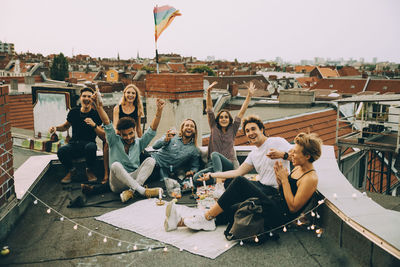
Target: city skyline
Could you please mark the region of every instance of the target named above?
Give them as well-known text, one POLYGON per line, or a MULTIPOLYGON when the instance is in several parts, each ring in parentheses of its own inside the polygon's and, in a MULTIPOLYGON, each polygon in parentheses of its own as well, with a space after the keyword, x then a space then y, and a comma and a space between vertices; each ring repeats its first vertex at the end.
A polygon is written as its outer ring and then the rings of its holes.
POLYGON ((2 42, 14 43, 16 53, 26 52, 39 53, 45 55, 63 53, 67 56, 87 54, 92 57, 115 58, 119 55, 121 59, 135 58, 138 52, 141 57, 153 58, 155 54, 153 7, 168 4, 180 10, 182 16, 177 17, 159 38, 158 51, 163 54, 177 53, 183 56, 193 56, 204 61, 208 57, 220 59, 244 61, 273 60, 279 57, 286 61, 298 63, 302 60, 313 60, 314 58, 356 60, 363 58, 366 62, 372 62, 375 57, 380 61, 400 62, 400 56, 396 45, 400 39, 398 27, 400 20, 395 11, 400 10, 400 2, 394 0, 376 1, 346 1, 342 0, 327 3, 313 0, 307 1, 253 1, 245 6, 242 1, 204 1, 197 3, 186 1, 148 1, 144 2, 128 1, 82 1, 72 0, 67 2, 43 0, 33 2, 24 0, 6 1, 2 3, 6 11, 0 18, 1 25, 5 25, 0 36, 2 42))

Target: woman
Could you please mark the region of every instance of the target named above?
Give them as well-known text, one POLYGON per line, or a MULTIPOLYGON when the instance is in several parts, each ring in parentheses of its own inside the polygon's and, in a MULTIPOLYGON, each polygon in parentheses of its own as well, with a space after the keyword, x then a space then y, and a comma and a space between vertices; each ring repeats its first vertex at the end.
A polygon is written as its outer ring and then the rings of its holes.
MULTIPOLYGON (((207 89, 206 106, 206 110, 208 118, 208 122, 211 130, 208 147, 208 161, 206 168, 196 173, 193 178, 196 185, 201 185, 199 179, 204 173, 213 172, 218 172, 235 169, 239 166, 234 149, 234 140, 242 119, 246 111, 252 96, 253 96, 256 89, 251 81, 246 98, 242 105, 240 110, 236 117, 233 119, 231 114, 226 110, 219 111, 216 117, 213 111, 213 105, 211 95, 211 90, 218 82, 213 82, 207 89)), ((215 180, 210 179, 206 183, 215 183, 215 180)))
MULTIPOLYGON (((309 201, 317 188, 318 178, 312 163, 320 157, 322 141, 314 134, 299 133, 295 139, 295 146, 290 152, 290 159, 295 167, 289 175, 287 170, 283 167, 281 162, 276 162, 274 168, 277 181, 279 185, 279 190, 282 198, 274 200, 270 198, 270 201, 276 201, 275 205, 280 208, 270 212, 271 218, 274 218, 274 222, 283 224, 292 220, 298 216, 309 201)), ((232 205, 242 202, 251 197, 257 197, 261 199, 268 199, 267 195, 250 183, 250 181, 243 177, 236 177, 232 182, 227 189, 214 206, 203 214, 196 215, 182 219, 176 211, 174 203, 170 202, 167 207, 166 212, 167 217, 164 224, 167 232, 175 229, 179 226, 186 226, 195 230, 215 230, 217 222, 233 216, 231 209, 232 205)))
POLYGON ((123 92, 123 96, 121 99, 120 103, 115 106, 113 112, 113 123, 115 130, 119 119, 123 117, 130 117, 134 119, 136 124, 136 131, 139 138, 142 136, 142 132, 140 118, 144 115, 142 101, 141 102, 140 92, 138 88, 134 84, 130 84, 125 88, 123 92))

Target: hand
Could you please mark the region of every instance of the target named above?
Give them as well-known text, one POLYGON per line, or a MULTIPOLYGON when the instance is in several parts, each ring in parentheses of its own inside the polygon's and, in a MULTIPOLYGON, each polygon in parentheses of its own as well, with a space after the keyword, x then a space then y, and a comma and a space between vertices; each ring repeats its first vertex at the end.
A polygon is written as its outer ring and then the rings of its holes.
POLYGON ((167 142, 168 142, 176 135, 176 131, 173 129, 169 129, 166 134, 164 141, 167 142))
POLYGON ((156 101, 157 109, 158 110, 162 111, 165 106, 165 101, 161 99, 157 99, 156 101))
POLYGON ((209 85, 207 89, 206 88, 207 92, 211 92, 211 91, 214 86, 218 84, 215 80, 211 85, 209 85))
POLYGON ((191 171, 187 171, 185 175, 187 179, 189 177, 193 177, 193 176, 195 172, 190 170, 191 171))
POLYGON ((282 163, 280 161, 276 161, 274 165, 274 170, 278 184, 282 184, 284 182, 288 180, 288 171, 287 169, 283 167, 282 163))
POLYGON ((94 128, 95 127, 97 126, 95 122, 90 118, 86 118, 85 120, 84 118, 84 122, 88 125, 94 128))
POLYGON ((197 180, 200 181, 206 181, 210 179, 211 173, 209 172, 207 173, 203 173, 203 175, 197 180))
POLYGON ((56 126, 53 126, 49 128, 49 133, 52 134, 56 132, 56 126))
POLYGON ((283 158, 284 154, 284 152, 282 152, 272 148, 273 149, 270 149, 268 153, 265 155, 272 159, 278 159, 283 158))
POLYGON ((250 81, 250 85, 248 87, 248 96, 252 97, 257 89, 252 81, 251 83, 250 81))

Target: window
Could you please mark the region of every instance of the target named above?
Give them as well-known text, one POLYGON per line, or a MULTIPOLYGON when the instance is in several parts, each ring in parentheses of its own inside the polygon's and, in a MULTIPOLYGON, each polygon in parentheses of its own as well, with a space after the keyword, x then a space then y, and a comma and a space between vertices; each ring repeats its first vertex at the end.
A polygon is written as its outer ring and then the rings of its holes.
POLYGON ((333 88, 333 84, 331 84, 330 83, 329 88, 333 88))

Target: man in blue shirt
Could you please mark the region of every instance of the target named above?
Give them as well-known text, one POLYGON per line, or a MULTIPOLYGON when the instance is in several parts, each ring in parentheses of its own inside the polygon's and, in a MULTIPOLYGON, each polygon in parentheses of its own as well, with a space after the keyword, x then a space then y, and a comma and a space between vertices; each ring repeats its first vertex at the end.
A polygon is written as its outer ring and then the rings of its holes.
POLYGON ((109 153, 110 175, 109 181, 111 190, 116 193, 120 193, 121 201, 125 202, 132 198, 135 191, 147 197, 157 197, 162 190, 161 188, 144 188, 143 185, 153 171, 155 164, 155 160, 149 157, 140 164, 140 154, 147 146, 156 134, 156 130, 159 124, 163 109, 165 105, 164 101, 160 99, 156 100, 157 109, 156 114, 149 128, 146 130, 141 138, 135 138, 135 129, 136 125, 134 120, 129 117, 120 118, 117 124, 117 129, 120 135, 117 135, 113 126, 104 110, 100 93, 97 91, 93 98, 96 103, 99 115, 104 125, 106 136, 109 146, 109 153))
POLYGON ((196 172, 197 172, 200 166, 200 152, 197 146, 197 127, 195 121, 191 119, 187 119, 182 122, 179 135, 176 135, 175 131, 169 130, 165 136, 155 142, 153 148, 159 150, 151 154, 151 157, 155 159, 156 163, 160 168, 160 174, 162 178, 169 177, 171 172, 175 172, 179 169, 187 169, 186 177, 191 177, 196 172))

